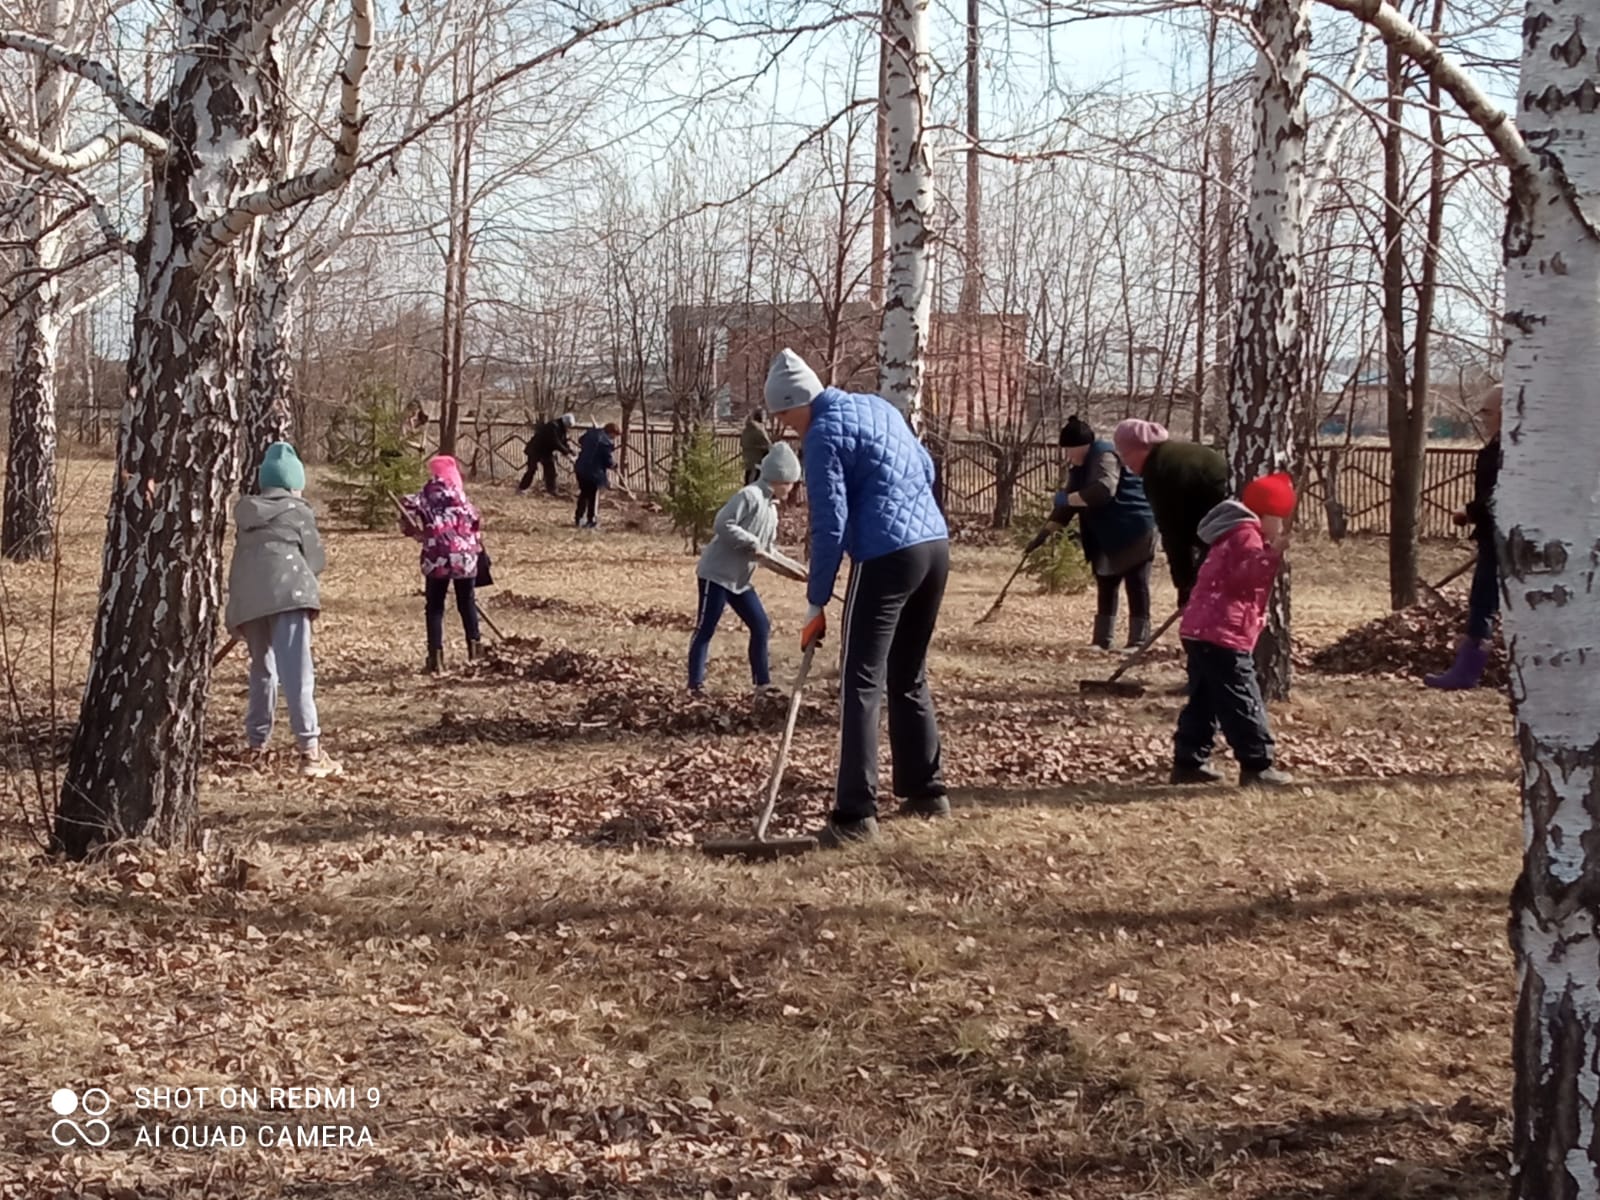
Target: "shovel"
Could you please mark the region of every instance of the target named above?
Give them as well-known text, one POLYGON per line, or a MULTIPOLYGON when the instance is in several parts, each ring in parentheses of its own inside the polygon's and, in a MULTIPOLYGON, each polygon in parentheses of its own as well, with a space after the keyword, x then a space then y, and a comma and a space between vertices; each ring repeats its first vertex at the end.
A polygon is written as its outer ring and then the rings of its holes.
POLYGON ((809 835, 795 837, 767 839, 766 831, 773 814, 797 720, 804 684, 809 673, 817 643, 813 642, 805 651, 794 683, 782 737, 768 782, 764 806, 755 823, 753 838, 735 838, 708 840, 700 845, 707 855, 769 859, 806 853, 817 848, 817 838, 809 835))
POLYGON ((1134 681, 1122 681, 1120 677, 1141 661, 1178 619, 1182 612, 1180 608, 1174 611, 1144 645, 1131 655, 1106 680, 1083 680, 1079 682, 1080 693, 1092 695, 1108 695, 1130 698, 1142 697, 1147 685, 1134 681))

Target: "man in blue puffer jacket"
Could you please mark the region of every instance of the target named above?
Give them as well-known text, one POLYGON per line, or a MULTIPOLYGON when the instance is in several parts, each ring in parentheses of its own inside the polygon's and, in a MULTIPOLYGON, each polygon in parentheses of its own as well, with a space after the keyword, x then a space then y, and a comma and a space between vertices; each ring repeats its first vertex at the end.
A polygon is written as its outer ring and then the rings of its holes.
POLYGON ((827 388, 799 356, 787 348, 774 358, 764 389, 769 412, 800 435, 812 537, 807 616, 801 648, 809 648, 826 634, 825 612, 844 553, 852 562, 844 607, 840 755, 835 807, 819 839, 828 847, 877 836, 877 736, 879 712, 886 691, 895 794, 904 800, 902 812, 935 817, 949 812, 941 768, 939 731, 926 675, 926 657, 945 589, 949 563, 948 529, 933 496, 933 463, 901 413, 883 398, 827 388))

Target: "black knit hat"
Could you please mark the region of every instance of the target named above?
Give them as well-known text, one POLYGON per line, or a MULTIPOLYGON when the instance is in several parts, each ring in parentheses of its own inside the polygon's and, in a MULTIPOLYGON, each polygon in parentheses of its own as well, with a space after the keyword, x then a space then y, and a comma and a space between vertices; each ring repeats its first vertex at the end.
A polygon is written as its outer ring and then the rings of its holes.
POLYGON ((1090 425, 1074 414, 1061 429, 1059 444, 1063 447, 1082 447, 1092 445, 1094 441, 1094 434, 1090 425))

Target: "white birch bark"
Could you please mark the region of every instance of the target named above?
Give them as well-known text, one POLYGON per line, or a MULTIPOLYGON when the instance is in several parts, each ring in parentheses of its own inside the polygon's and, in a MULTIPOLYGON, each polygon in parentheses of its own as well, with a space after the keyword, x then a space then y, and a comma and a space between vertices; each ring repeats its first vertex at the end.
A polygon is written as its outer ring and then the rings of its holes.
POLYGON ((880 332, 879 383, 881 394, 904 412, 915 428, 920 428, 924 359, 930 321, 929 224, 934 202, 931 149, 925 135, 929 104, 930 30, 927 0, 886 0, 884 11, 885 64, 882 74, 887 125, 888 164, 887 179, 890 227, 889 271, 880 332))
MULTIPOLYGON (((52 835, 57 849, 79 857, 103 842, 143 836, 165 845, 189 843, 195 835, 206 701, 221 604, 223 537, 238 464, 239 426, 252 346, 251 276, 256 254, 256 219, 300 198, 302 184, 277 182, 272 151, 273 109, 282 87, 271 37, 259 37, 258 0, 181 0, 175 11, 179 47, 226 46, 230 53, 182 51, 174 59, 172 88, 158 110, 168 115, 170 152, 154 162, 146 229, 137 250, 138 290, 128 374, 129 396, 122 414, 92 658, 52 835)), ((352 0, 353 51, 347 63, 332 175, 355 157, 359 75, 369 49, 370 0, 352 0)), ((338 186, 314 171, 311 187, 338 186)))
POLYGON ((1600 1093, 1600 674, 1600 414, 1592 393, 1600 365, 1600 113, 1590 101, 1600 83, 1600 1, 1529 0, 1517 121, 1523 138, 1546 156, 1529 204, 1514 200, 1506 226, 1505 406, 1503 467, 1495 502, 1517 739, 1523 765, 1525 860, 1512 900, 1512 935, 1518 956, 1519 998, 1515 1030, 1514 1194, 1527 1200, 1592 1200, 1600 1195, 1600 1141, 1595 1122, 1600 1093))
MULTIPOLYGON (((0 555, 15 562, 44 560, 53 556, 57 442, 56 367, 60 336, 65 326, 61 282, 56 273, 63 259, 64 235, 57 222, 58 204, 49 199, 49 189, 31 188, 26 190, 16 224, 22 270, 38 272, 38 282, 18 307, 10 405, 9 438, 0 533, 0 555)), ((66 90, 62 69, 45 56, 36 63, 33 108, 39 144, 52 151, 59 147, 66 90)), ((44 33, 51 38, 59 37, 65 16, 56 0, 43 6, 44 33)))
MULTIPOLYGON (((1253 17, 1259 48, 1255 74, 1254 133, 1251 198, 1246 217, 1246 265, 1230 371, 1228 453, 1235 491, 1257 476, 1289 467, 1295 403, 1304 377, 1301 278, 1301 239, 1305 216, 1306 168, 1305 85, 1309 66, 1310 0, 1259 0, 1253 17)), ((1271 698, 1286 697, 1290 684, 1289 572, 1286 563, 1269 604, 1269 623, 1256 653, 1264 692, 1271 698)))
POLYGON ((1516 955, 1519 994, 1514 1028, 1513 1195, 1518 1200, 1598 1200, 1600 1194, 1600 864, 1600 588, 1600 408, 1592 400, 1593 381, 1600 372, 1600 111, 1592 101, 1600 85, 1599 46, 1583 33, 1600 27, 1600 0, 1528 0, 1523 19, 1524 46, 1516 125, 1429 39, 1384 0, 1326 0, 1369 21, 1424 69, 1485 132, 1511 173, 1511 196, 1504 236, 1506 283, 1503 464, 1493 502, 1523 799, 1524 861, 1511 900, 1511 936, 1516 955))

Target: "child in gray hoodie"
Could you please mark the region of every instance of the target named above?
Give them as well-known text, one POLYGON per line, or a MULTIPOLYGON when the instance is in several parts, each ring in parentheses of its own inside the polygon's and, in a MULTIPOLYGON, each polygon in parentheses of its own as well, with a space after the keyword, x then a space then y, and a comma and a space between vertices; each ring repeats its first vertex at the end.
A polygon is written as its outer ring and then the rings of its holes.
POLYGON ((322 752, 314 691, 312 626, 320 608, 318 578, 326 563, 312 508, 301 496, 306 480, 304 468, 290 444, 279 442, 268 447, 257 475, 261 494, 241 496, 235 508, 236 542, 230 569, 226 622, 229 632, 244 641, 250 653, 249 698, 245 725, 248 748, 254 753, 264 752, 273 728, 278 686, 281 678, 294 734, 299 746, 301 775, 311 779, 341 774, 341 766, 322 752))
POLYGON ((798 458, 786 442, 773 445, 762 461, 757 480, 736 492, 717 514, 714 525, 715 535, 702 552, 697 569, 699 600, 696 627, 689 649, 689 689, 698 693, 704 686, 710 645, 724 609, 730 606, 750 631, 749 660, 755 687, 760 690, 770 686, 768 655, 770 624, 752 581, 759 564, 794 578, 805 578, 805 568, 777 551, 778 505, 790 493, 802 474, 798 458))

